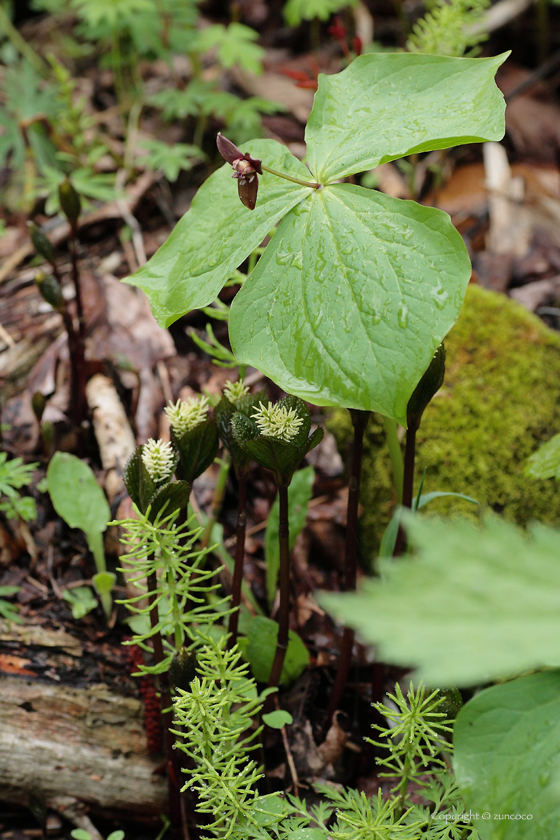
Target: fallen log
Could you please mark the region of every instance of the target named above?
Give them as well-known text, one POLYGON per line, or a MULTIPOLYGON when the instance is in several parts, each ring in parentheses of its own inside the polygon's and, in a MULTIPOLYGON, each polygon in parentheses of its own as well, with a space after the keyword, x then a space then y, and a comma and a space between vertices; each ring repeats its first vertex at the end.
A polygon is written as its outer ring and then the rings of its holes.
POLYGON ((103 684, 82 688, 73 688, 16 677, 2 677, 0 681, 0 802, 27 805, 32 791, 42 796, 49 805, 61 797, 72 797, 88 804, 92 811, 108 812, 136 818, 156 816, 166 811, 167 787, 164 778, 155 773, 157 762, 148 755, 146 737, 143 726, 142 704, 135 698, 118 696, 103 684))

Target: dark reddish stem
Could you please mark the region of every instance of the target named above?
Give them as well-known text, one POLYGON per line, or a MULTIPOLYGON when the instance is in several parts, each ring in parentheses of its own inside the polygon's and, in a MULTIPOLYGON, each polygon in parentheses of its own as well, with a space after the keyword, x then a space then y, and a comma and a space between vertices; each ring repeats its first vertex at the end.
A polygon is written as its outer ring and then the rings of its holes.
POLYGON ((236 547, 234 568, 232 584, 231 606, 234 611, 230 614, 228 630, 229 632, 228 647, 231 648, 236 644, 237 638, 242 585, 245 548, 246 524, 247 481, 245 477, 239 478, 238 487, 238 504, 236 528, 236 547))
MULTIPOLYGON (((406 432, 406 438, 404 462, 403 489, 402 507, 411 509, 413 501, 414 477, 416 446, 416 436, 417 428, 410 424, 406 432)), ((403 555, 406 549, 406 535, 401 525, 399 529, 394 549, 393 556, 399 556, 403 555)))
MULTIPOLYGON (((173 719, 171 692, 167 673, 158 674, 158 682, 160 694, 160 704, 164 734, 164 741, 167 766, 170 823, 173 840, 183 840, 185 833, 183 829, 183 810, 181 806, 181 770, 177 751, 173 749, 174 743, 174 737, 172 733, 173 719)), ((153 631, 159 622, 158 607, 156 600, 157 580, 155 571, 147 576, 148 598, 150 609, 150 623, 153 631)), ((164 654, 161 634, 158 629, 152 637, 155 664, 159 665, 164 659, 164 654)))
MULTIPOLYGON (((362 461, 363 455, 363 438, 371 413, 364 410, 350 409, 354 431, 352 457, 352 467, 349 485, 347 513, 347 523, 345 553, 345 568, 343 584, 343 591, 351 591, 356 588, 357 568, 357 537, 359 498, 362 461)), ((343 633, 340 651, 338 670, 327 710, 327 719, 329 723, 339 706, 343 691, 346 685, 350 668, 354 641, 354 631, 349 628, 345 627, 343 633)))
MULTIPOLYGON (((290 573, 289 531, 288 508, 288 486, 279 484, 278 488, 279 498, 279 555, 280 559, 279 574, 279 610, 277 643, 275 655, 267 687, 278 687, 281 675, 289 639, 289 595, 290 573)), ((265 704, 265 711, 270 711, 273 707, 272 695, 270 695, 265 704)))
MULTIPOLYGON (((72 268, 73 280, 76 291, 76 302, 78 318, 78 332, 75 328, 72 319, 65 302, 62 312, 63 321, 68 337, 68 345, 70 361, 70 409, 72 423, 79 433, 79 448, 81 448, 82 434, 82 422, 86 419, 87 409, 85 356, 85 330, 78 274, 77 258, 74 240, 72 248, 72 268)), ((62 288, 62 279, 55 259, 50 262, 55 278, 62 288)))
POLYGON ((76 225, 71 225, 72 235, 69 242, 72 268, 72 277, 75 293, 77 317, 78 317, 78 327, 80 339, 83 347, 85 345, 85 322, 78 263, 78 231, 76 225))

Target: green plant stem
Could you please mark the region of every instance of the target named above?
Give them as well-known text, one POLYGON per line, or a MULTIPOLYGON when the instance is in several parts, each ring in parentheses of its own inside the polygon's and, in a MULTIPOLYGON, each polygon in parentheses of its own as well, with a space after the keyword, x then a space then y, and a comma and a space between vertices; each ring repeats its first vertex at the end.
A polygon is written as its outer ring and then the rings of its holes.
POLYGON ((311 19, 310 24, 310 46, 311 52, 318 52, 320 48, 321 40, 321 23, 319 18, 315 16, 311 19))
POLYGON ((13 25, 4 7, 0 3, 0 31, 6 36, 21 55, 43 76, 47 75, 48 69, 39 55, 25 40, 17 29, 13 25))
POLYGON ((76 224, 71 224, 71 236, 69 242, 72 270, 72 277, 75 293, 77 317, 78 317, 78 327, 79 339, 83 347, 85 347, 85 340, 86 334, 84 313, 79 271, 78 258, 78 232, 76 224))
POLYGON ((410 778, 410 772, 411 766, 410 755, 408 752, 406 755, 401 781, 399 786, 398 801, 396 812, 397 819, 400 819, 406 808, 406 795, 410 778))
MULTIPOLYGON (((278 632, 276 650, 268 682, 268 688, 278 688, 289 640, 289 592, 290 570, 289 530, 288 507, 288 485, 278 484, 279 504, 279 590, 280 594, 279 601, 278 632)), ((265 703, 265 713, 273 708, 273 695, 269 695, 265 703)))
POLYGON ((211 513, 202 536, 200 545, 202 549, 207 548, 210 541, 213 528, 216 523, 221 511, 224 496, 231 463, 231 459, 228 452, 225 451, 220 462, 220 468, 215 488, 212 502, 211 513))
MULTIPOLYGON (((363 437, 372 412, 362 410, 350 409, 354 431, 352 455, 352 466, 349 484, 347 511, 347 523, 345 553, 345 566, 343 584, 343 591, 351 591, 356 589, 357 567, 357 534, 359 497, 362 461, 363 457, 363 437)), ((354 631, 345 626, 343 634, 340 651, 338 668, 327 710, 327 720, 329 724, 339 706, 343 691, 346 685, 350 668, 354 638, 354 631)))
MULTIPOLYGON (((402 507, 410 509, 412 508, 414 481, 415 453, 416 447, 416 437, 417 427, 410 425, 406 432, 406 439, 404 463, 403 490, 402 507)), ((403 528, 399 525, 399 530, 397 536, 393 557, 401 556, 406 551, 406 536, 403 528)))
POLYGON ((261 163, 262 169, 267 172, 274 175, 289 181, 297 184, 315 189, 318 189, 321 185, 315 182, 308 182, 288 175, 277 171, 268 167, 261 163))
POLYGON ((406 13, 405 13, 402 0, 393 0, 393 5, 399 24, 400 24, 403 36, 403 44, 410 31, 410 25, 406 13))
POLYGON ((245 549, 246 523, 247 479, 244 477, 239 479, 237 520, 236 527, 236 546, 235 561, 232 584, 231 606, 233 611, 230 615, 228 628, 229 634, 228 647, 232 648, 236 643, 237 639, 241 593, 243 578, 243 568, 245 549))
POLYGON ((396 420, 383 416, 383 424, 392 467, 393 476, 393 480, 396 492, 397 504, 401 505, 403 494, 403 478, 404 468, 402 451, 397 431, 397 425, 396 420))
POLYGON ((193 145, 201 148, 203 144, 204 137, 204 133, 206 128, 207 122, 207 115, 201 112, 197 117, 193 134, 193 145))
POLYGON ((79 439, 81 439, 82 423, 86 416, 87 408, 85 359, 84 347, 79 334, 75 329, 71 317, 64 303, 61 313, 68 338, 68 345, 70 361, 70 413, 72 424, 79 432, 79 439))
MULTIPOLYGON (((164 741, 167 766, 169 805, 169 813, 173 840, 181 840, 182 813, 181 804, 180 782, 181 774, 177 751, 173 749, 174 745, 174 737, 172 733, 173 719, 171 692, 167 673, 158 674, 161 714, 164 733, 164 741)), ((157 578, 153 571, 147 578, 150 623, 153 631, 159 622, 158 606, 156 600, 157 578)), ((159 630, 154 633, 152 640, 155 664, 159 665, 164 659, 163 644, 161 634, 159 630)))
POLYGON ((549 4, 548 0, 537 0, 537 21, 538 29, 537 60, 539 64, 544 63, 548 57, 550 49, 550 31, 549 4))
POLYGON ((416 435, 417 429, 410 425, 406 432, 406 439, 404 463, 403 486, 403 491, 402 506, 410 509, 412 507, 414 480, 415 454, 416 446, 416 435))

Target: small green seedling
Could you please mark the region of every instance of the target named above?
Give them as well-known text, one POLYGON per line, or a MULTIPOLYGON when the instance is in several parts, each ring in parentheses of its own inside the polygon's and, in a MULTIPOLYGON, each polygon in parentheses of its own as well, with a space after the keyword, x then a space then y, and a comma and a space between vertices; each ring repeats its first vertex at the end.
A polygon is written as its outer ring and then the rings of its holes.
POLYGON ((0 498, 0 511, 9 519, 16 519, 20 518, 27 522, 36 518, 37 512, 34 499, 20 495, 19 489, 30 484, 33 471, 38 465, 37 463, 24 464, 22 458, 18 457, 8 460, 6 452, 0 452, 0 498))
POLYGON ((0 586, 0 617, 18 624, 23 622, 18 614, 18 608, 16 605, 4 600, 4 596, 8 597, 19 592, 21 587, 4 585, 6 586, 0 586))
POLYGON ((111 517, 108 503, 90 467, 78 458, 70 454, 57 452, 50 463, 47 472, 48 489, 55 510, 70 527, 82 529, 86 535, 87 541, 94 558, 97 570, 92 580, 107 617, 111 616, 112 606, 111 591, 117 578, 113 573, 107 572, 103 544, 103 534, 111 517))
POLYGON ((79 620, 97 607, 97 600, 94 596, 90 587, 85 586, 83 587, 77 587, 73 589, 65 589, 62 594, 63 599, 70 604, 72 611, 72 615, 75 620, 79 620))
MULTIPOLYGON (((75 840, 92 840, 91 834, 87 831, 83 829, 78 829, 71 830, 71 837, 75 840)), ((108 834, 107 840, 124 840, 125 834, 122 830, 117 830, 108 834)))

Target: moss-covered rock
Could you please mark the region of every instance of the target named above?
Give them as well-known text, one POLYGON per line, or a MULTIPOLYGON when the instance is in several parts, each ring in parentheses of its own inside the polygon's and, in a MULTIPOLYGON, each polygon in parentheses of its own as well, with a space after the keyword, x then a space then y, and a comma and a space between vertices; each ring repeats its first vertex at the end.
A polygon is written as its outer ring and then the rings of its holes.
MULTIPOLYGON (((447 361, 444 385, 426 410, 417 436, 416 491, 423 472, 427 469, 423 492, 442 490, 468 494, 522 526, 535 519, 548 523, 560 523, 560 489, 554 480, 538 481, 525 478, 523 472, 528 456, 560 429, 560 336, 515 302, 499 294, 471 285, 458 321, 446 340, 447 361)), ((366 431, 361 502, 364 508, 362 523, 363 546, 366 559, 374 556, 395 501, 389 458, 380 416, 374 414, 366 431)), ((351 439, 352 429, 348 411, 340 410, 333 413, 328 425, 340 444, 347 445, 351 439)), ((454 512, 473 514, 474 506, 455 497, 433 501, 427 510, 443 514, 454 512)))

